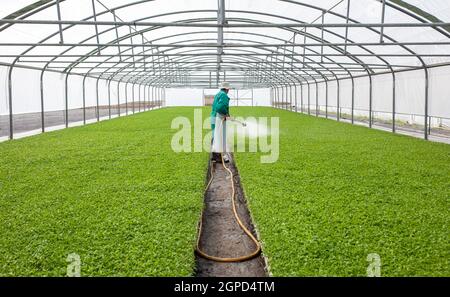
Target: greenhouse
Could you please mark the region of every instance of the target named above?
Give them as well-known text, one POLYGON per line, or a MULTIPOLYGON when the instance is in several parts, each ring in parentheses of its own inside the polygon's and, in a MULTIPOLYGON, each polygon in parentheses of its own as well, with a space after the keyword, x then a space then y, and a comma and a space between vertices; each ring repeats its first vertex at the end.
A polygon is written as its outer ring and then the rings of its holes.
POLYGON ((450 2, 446 0, 183 0, 5 0, 0 5, 0 232, 0 276, 450 276, 448 246, 450 173, 450 2))

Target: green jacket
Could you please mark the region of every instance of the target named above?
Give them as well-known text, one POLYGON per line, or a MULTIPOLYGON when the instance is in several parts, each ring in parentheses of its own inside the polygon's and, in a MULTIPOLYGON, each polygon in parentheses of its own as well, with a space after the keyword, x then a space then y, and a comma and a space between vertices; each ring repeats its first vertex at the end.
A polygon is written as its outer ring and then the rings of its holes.
POLYGON ((214 98, 211 115, 212 117, 216 117, 216 113, 219 113, 225 115, 229 115, 229 103, 230 97, 229 99, 228 94, 221 90, 214 98))

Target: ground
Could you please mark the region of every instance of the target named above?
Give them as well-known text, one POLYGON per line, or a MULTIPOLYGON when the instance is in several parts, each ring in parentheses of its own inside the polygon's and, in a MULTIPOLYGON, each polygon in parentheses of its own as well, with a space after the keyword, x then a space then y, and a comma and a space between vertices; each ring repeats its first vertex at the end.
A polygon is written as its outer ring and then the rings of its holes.
MULTIPOLYGON (((193 108, 167 108, 85 126, 67 129, 0 144, 0 221, 0 275, 66 275, 67 255, 74 253, 81 255, 81 275, 171 275, 188 276, 194 273, 194 245, 200 212, 208 158, 208 153, 174 153, 170 147, 170 141, 175 131, 170 129, 171 120, 180 114, 193 118, 193 108)), ((384 276, 427 275, 450 276, 448 229, 450 186, 450 146, 305 115, 268 108, 231 108, 235 115, 280 117, 280 158, 274 164, 260 164, 260 153, 237 153, 235 157, 253 221, 259 232, 272 274, 277 276, 332 275, 347 276, 366 275, 368 254, 375 253, 381 257, 381 272, 384 276)))

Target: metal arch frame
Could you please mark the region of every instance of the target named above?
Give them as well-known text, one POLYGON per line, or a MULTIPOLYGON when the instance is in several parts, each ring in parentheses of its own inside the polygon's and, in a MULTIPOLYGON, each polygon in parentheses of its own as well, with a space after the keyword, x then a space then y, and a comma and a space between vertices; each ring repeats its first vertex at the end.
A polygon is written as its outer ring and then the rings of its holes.
MULTIPOLYGON (((150 77, 148 78, 147 79, 147 80, 152 78, 150 77)), ((281 79, 280 82, 283 82, 281 79)))
MULTIPOLYGON (((162 79, 160 78, 162 77, 155 77, 153 78, 152 76, 148 76, 148 79, 146 80, 153 79, 153 81, 151 83, 154 81, 155 82, 162 79)), ((292 73, 286 72, 286 73, 290 78, 291 76, 295 79, 296 77, 291 74, 292 73)), ((282 80, 277 80, 281 83, 280 84, 284 83, 284 81, 282 80)), ((266 81, 269 83, 273 83, 273 81, 266 81)), ((272 75, 271 77, 275 77, 275 78, 277 77, 272 75)), ((267 77, 266 75, 265 77, 267 77)))
MULTIPOLYGON (((421 56, 416 53, 407 46, 401 45, 402 48, 409 52, 417 57, 422 65, 425 72, 425 112, 424 137, 427 141, 428 137, 428 98, 429 78, 428 69, 421 56)), ((387 64, 391 71, 393 78, 393 97, 392 104, 393 108, 392 113, 393 120, 392 121, 392 132, 396 133, 395 132, 395 116, 396 96, 396 92, 395 83, 396 85, 395 73, 392 67, 388 62, 378 56, 378 58, 387 64)), ((372 80, 371 76, 368 72, 370 82, 369 109, 370 116, 369 117, 369 126, 372 127, 372 80)), ((353 125, 354 122, 354 106, 353 108, 354 100, 354 79, 349 72, 352 82, 352 114, 351 119, 353 125)), ((385 37, 391 41, 397 41, 387 35, 381 30, 379 33, 381 38, 385 37)), ((289 0, 280 0, 282 1, 304 6, 310 6, 310 5, 289 0)), ((355 20, 351 19, 347 12, 346 18, 346 22, 351 21, 355 23, 359 23, 355 20)), ((377 30, 373 28, 368 27, 365 29, 369 29, 377 34, 377 30)), ((340 17, 342 16, 330 11, 328 12, 336 16, 340 17)), ((450 36, 446 33, 441 32, 437 30, 442 34, 449 38, 450 36)), ((416 15, 417 19, 425 22, 424 20, 416 15)), ((383 0, 383 9, 386 3, 383 0)), ((339 89, 339 81, 338 83, 338 91, 339 89)), ((338 108, 338 115, 339 113, 339 106, 338 108)), ((339 121, 339 114, 337 118, 339 121)), ((413 14, 407 14, 411 16, 413 14)), ((347 35, 346 40, 347 42, 347 35)))
MULTIPOLYGON (((289 79, 287 79, 295 85, 296 81, 297 82, 301 83, 301 79, 300 81, 296 76, 294 76, 290 73, 289 72, 285 72, 289 79), (292 76, 292 80, 291 78, 292 76)), ((285 84, 286 83, 282 80, 279 80, 279 81, 278 85, 283 84, 285 84)), ((273 82, 273 81, 268 81, 269 85, 274 83, 273 82)), ((154 81, 156 81, 160 79, 161 78, 154 78, 154 81)), ((274 76, 275 78, 277 77, 272 75, 271 77, 273 78, 274 76)), ((290 83, 287 84, 290 85, 290 83)), ((150 78, 151 80, 151 77, 150 78)))
MULTIPOLYGON (((142 32, 139 32, 135 33, 135 35, 140 34, 142 34, 142 32)), ((128 36, 124 36, 123 39, 130 37, 128 36)), ((99 65, 103 62, 98 62, 98 66, 99 65)), ((335 61, 331 60, 329 60, 333 62, 335 61)), ((96 52, 94 50, 94 52, 92 54, 96 52)), ((92 38, 91 36, 89 39, 92 38)))
MULTIPOLYGON (((50 63, 58 58, 56 55, 53 59, 49 60, 43 68, 41 74, 40 79, 41 101, 41 126, 42 132, 46 131, 45 130, 45 122, 43 114, 44 112, 44 99, 43 80, 43 76, 45 71, 50 63)), ((18 60, 16 57, 10 69, 9 74, 9 79, 10 83, 9 87, 10 107, 10 139, 14 138, 13 137, 12 110, 11 93, 12 95, 11 77, 12 71, 14 66, 18 60)), ((68 128, 68 79, 70 72, 69 70, 66 75, 65 84, 65 103, 66 107, 65 112, 65 124, 68 128)), ((85 83, 86 77, 89 73, 86 73, 83 78, 83 123, 86 124, 85 103, 85 83)), ((62 34, 62 32, 74 26, 74 24, 62 29, 60 26, 60 31, 49 35, 39 42, 42 43, 58 34, 62 34)), ((100 15, 111 13, 115 16, 114 10, 107 10, 100 13, 93 13, 95 14, 83 20, 87 20, 98 17, 100 15)), ((22 53, 22 55, 30 51, 37 46, 32 46, 22 53)), ((98 113, 98 79, 97 82, 97 106, 96 113, 98 113)), ((59 54, 61 55, 76 47, 76 46, 68 49, 59 54)), ((88 40, 92 38, 92 36, 84 40, 83 43, 88 40)), ((93 37, 94 37, 99 35, 96 29, 96 33, 93 37)), ((99 120, 99 116, 97 114, 97 120, 99 120)), ((148 2, 146 1, 138 1, 141 2, 148 2)), ((53 4, 58 4, 58 1, 53 4)), ((113 28, 117 30, 117 27, 113 28)), ((120 111, 120 105, 119 108, 120 111)))
MULTIPOLYGON (((68 79, 70 72, 73 67, 72 67, 67 71, 63 71, 66 73, 65 88, 65 102, 66 106, 65 111, 65 124, 67 128, 68 126, 68 79)), ((44 72, 48 65, 59 57, 55 57, 47 62, 42 70, 41 75, 41 108, 43 114, 43 95, 44 97, 43 88, 43 78, 44 72)), ((98 108, 98 80, 100 77, 97 80, 97 107, 96 111, 97 115, 97 121, 99 121, 98 108)), ((104 13, 112 12, 115 16, 113 11, 108 10, 98 14, 94 15, 90 17, 86 18, 87 19, 93 18, 104 13)), ((98 35, 98 31, 96 31, 96 34, 87 38, 81 42, 83 43, 98 35)), ((85 97, 84 85, 86 77, 90 71, 84 74, 83 83, 83 93, 85 97)), ((62 55, 71 50, 77 46, 73 46, 59 54, 62 55)), ((42 132, 45 132, 44 118, 42 115, 42 132)), ((46 37, 42 42, 51 38, 57 34, 55 33, 46 37)), ((85 116, 85 106, 83 109, 83 122, 86 123, 85 116)), ((127 34, 122 38, 129 38, 132 34, 127 34)), ((35 45, 27 50, 27 52, 35 48, 35 45)), ((63 31, 67 29, 73 27, 71 26, 62 29, 63 31)), ((10 130, 12 130, 12 124, 10 121, 10 130)), ((12 131, 10 131, 10 138, 12 138, 12 131)), ((17 59, 13 62, 13 66, 16 63, 17 59)), ((99 52, 101 49, 99 46, 98 48, 99 52)), ((117 30, 117 27, 112 28, 117 30)), ((99 34, 103 34, 105 31, 99 34)), ((12 71, 12 65, 10 71, 12 71)), ((92 69, 96 68, 94 66, 92 69)), ((10 120, 12 118, 10 115, 10 120)), ((128 115, 128 108, 127 113, 128 115)))
MULTIPOLYGON (((425 23, 426 21, 421 17, 416 14, 410 12, 402 7, 400 7, 394 6, 389 3, 387 3, 389 6, 419 20, 425 23)), ((38 7, 37 9, 30 13, 24 16, 21 16, 21 18, 25 18, 37 12, 47 8, 53 5, 58 5, 60 1, 56 1, 56 3, 52 3, 48 4, 44 7, 38 7)), ((107 11, 112 12, 115 18, 114 12, 115 10, 130 6, 131 5, 135 5, 146 2, 151 2, 149 1, 137 1, 133 3, 131 3, 128 5, 119 6, 113 9, 113 11, 107 9, 107 11)), ((295 3, 293 4, 301 5, 316 9, 316 10, 320 10, 322 8, 320 8, 310 5, 302 3, 299 3, 291 1, 284 1, 286 2, 295 3)), ((332 10, 333 9, 326 10, 322 9, 322 17, 325 12, 327 13, 331 13, 340 17, 343 17, 340 15, 336 14, 330 10, 332 10)), ((444 34, 440 29, 440 28, 435 27, 431 27, 438 31, 444 34)), ((11 26, 13 24, 8 24, 1 29, 4 30, 6 26, 7 27, 11 26)), ((384 10, 386 4, 385 1, 383 1, 383 8, 384 10)), ((379 37, 383 38, 383 32, 381 32, 379 37)), ((107 12, 106 11, 102 13, 102 14, 107 12)), ((348 15, 346 18, 347 18, 348 21, 348 15)), ((101 14, 97 14, 95 15, 99 15, 101 14)), ((63 0, 60 2, 65 1, 63 0)))
MULTIPOLYGON (((122 69, 126 69, 128 67, 126 66, 122 67, 119 71, 117 71, 119 74, 122 69)), ((183 61, 182 63, 181 59, 175 61, 178 63, 181 63, 182 65, 183 61)), ((128 72, 133 72, 134 70, 135 69, 131 70, 128 72)), ((242 64, 246 62, 242 61, 241 64, 242 62, 242 64)), ((230 62, 225 62, 228 63, 230 62)))
MULTIPOLYGON (((99 64, 103 62, 99 62, 99 64)), ((104 61, 103 61, 104 62, 104 61)))
MULTIPOLYGON (((107 12, 107 11, 100 13, 99 14, 99 15, 104 13, 108 13, 107 12)), ((271 16, 279 17, 281 16, 273 15, 271 16)), ((122 37, 124 38, 128 38, 128 35, 124 36, 126 37, 122 37)), ((70 26, 66 28, 65 29, 72 27, 70 26)), ((114 28, 109 29, 112 30, 116 28, 114 28)), ((90 17, 86 19, 92 18, 93 17, 90 17)), ((172 14, 176 14, 174 13, 169 13, 172 14)), ((165 14, 163 15, 167 15, 169 14, 165 14)), ((330 31, 333 33, 335 32, 330 31)), ((210 11, 205 11, 208 12, 210 11)), ((185 12, 180 12, 183 13, 185 12)), ((176 13, 178 13, 177 11, 176 13)), ((56 36, 56 33, 55 34, 56 36)))
MULTIPOLYGON (((329 61, 331 61, 335 63, 337 63, 331 60, 329 61)), ((136 34, 140 33, 138 32, 136 33, 134 34, 136 34)), ((240 33, 244 33, 244 32, 238 32, 240 33)), ((340 66, 343 68, 345 67, 340 66)), ((248 32, 245 32, 245 34, 246 33, 248 32)), ((181 42, 183 42, 182 40, 181 42)), ((318 64, 320 64, 319 62, 318 64)), ((314 35, 314 37, 315 37, 315 36, 314 35)), ((99 61, 99 63, 100 63, 100 62, 99 61)))
MULTIPOLYGON (((182 59, 175 61, 182 65, 183 63, 183 61, 179 61, 182 59)), ((241 61, 240 63, 245 64, 245 61, 241 61)), ((311 70, 316 71, 315 69, 311 68, 311 70)), ((264 62, 260 60, 259 62, 263 63, 264 62)), ((124 69, 128 67, 124 66, 123 69, 124 69)), ((132 72, 135 70, 130 70, 130 72, 132 72)), ((117 72, 120 73, 119 71, 123 70, 121 69, 117 72)), ((306 72, 305 75, 308 75, 306 72)), ((245 52, 249 52, 251 51, 247 51, 245 52)), ((200 63, 202 62, 197 62, 200 63)), ((303 71, 301 68, 300 69, 303 71)), ((255 58, 254 60, 256 60, 255 58)), ((237 69, 236 71, 238 71, 237 69)))
MULTIPOLYGON (((121 37, 123 38, 128 38, 127 34, 126 36, 121 37)), ((143 34, 141 32, 138 32, 134 34, 140 34, 138 33, 143 34)), ((333 32, 329 32, 331 33, 337 35, 333 32)), ((92 38, 91 36, 89 39, 92 38)), ((100 61, 99 64, 101 63, 100 61)), ((315 37, 314 35, 313 37, 315 37)), ((367 50, 366 48, 365 50, 367 50)))
MULTIPOLYGON (((335 63, 334 60, 333 62, 335 63)), ((332 61, 331 59, 330 61, 332 61)))
MULTIPOLYGON (((292 100, 292 91, 291 89, 290 99, 292 100)), ((98 100, 98 86, 97 88, 97 102, 98 100)), ((98 80, 100 79, 100 75, 97 79, 97 86, 98 84, 98 80)), ((324 75, 323 78, 326 82, 327 80, 325 76, 324 75)), ((99 117, 97 113, 97 120, 99 120, 99 117)), ((126 36, 122 38, 126 38, 129 36, 126 36)), ((316 85, 317 83, 317 82, 314 78, 316 85)), ((139 34, 139 32, 138 32, 134 34, 139 34)), ((337 63, 331 60, 333 62, 336 64, 337 64, 337 63)), ((135 61, 133 61, 133 64, 135 64, 135 61)), ((101 63, 102 62, 99 62, 99 66, 101 63)), ((87 74, 91 71, 87 71, 89 72, 85 74, 87 74)), ((318 96, 316 93, 316 97, 318 96)), ((89 39, 92 38, 91 36, 89 39)), ((133 71, 132 69, 130 72, 133 71)), ((316 63, 319 64, 321 63, 316 63)), ((91 70, 93 69, 92 67, 91 70)), ((316 100, 317 102, 317 97, 316 100)), ((182 40, 181 42, 183 42, 182 40)), ((124 68, 126 68, 125 66, 124 68)), ((97 109, 98 111, 98 108, 97 109)))
MULTIPOLYGON (((128 67, 124 66, 123 69, 127 68, 128 67)), ((107 79, 113 79, 111 77, 107 79)), ((116 72, 119 73, 120 69, 119 71, 116 72)), ((129 71, 132 72, 134 70, 129 71)), ((139 60, 138 62, 140 62, 139 60)))
MULTIPOLYGON (((122 67, 125 68, 127 67, 122 67)), ((133 70, 132 69, 132 71, 133 71, 133 70)), ((131 71, 130 70, 130 72, 131 72, 131 71)))
MULTIPOLYGON (((425 140, 428 140, 428 112, 429 90, 429 74, 427 65, 424 61, 421 55, 419 55, 409 48, 405 46, 400 46, 417 57, 422 65, 422 67, 425 72, 425 97, 424 120, 424 136, 425 140)), ((393 111, 392 110, 393 116, 393 132, 395 132, 395 74, 391 69, 393 77, 393 111)), ((417 15, 408 13, 408 15, 413 16, 417 19, 424 23, 426 22, 424 19, 417 15)), ((377 33, 379 33, 382 38, 385 36, 392 41, 396 41, 388 36, 381 31, 377 33)), ((290 0, 280 0, 283 1, 297 4, 301 4, 290 0)), ((437 30, 442 34, 448 38, 450 38, 450 35, 437 30)), ((404 13, 405 13, 404 9, 400 9, 397 7, 392 7, 404 13)), ((377 30, 373 28, 366 28, 370 30, 376 32, 377 30)), ((382 1, 383 5, 386 5, 386 1, 382 1)), ((355 21, 347 17, 347 20, 355 21)), ((372 98, 370 98, 370 102, 372 103, 372 98)), ((438 29, 436 26, 434 29, 438 29)), ((332 14, 336 15, 335 13, 332 14)))
MULTIPOLYGON (((395 3, 389 2, 385 0, 376 0, 379 1, 383 1, 385 6, 389 6, 391 8, 409 16, 423 23, 429 23, 428 20, 418 14, 412 12, 404 7, 399 5, 395 3)), ((444 35, 448 38, 450 38, 450 32, 448 32, 448 31, 438 27, 434 27, 434 29, 443 35, 444 35)))
MULTIPOLYGON (((425 19, 418 15, 407 10, 403 7, 396 6, 392 5, 386 1, 385 0, 385 4, 395 10, 397 10, 414 18, 415 18, 423 23, 428 23, 425 19)), ((310 4, 298 2, 291 0, 280 0, 280 1, 289 3, 302 6, 321 11, 324 9, 310 4)), ((326 10, 327 13, 331 14, 344 19, 350 21, 354 23, 358 23, 358 22, 351 18, 332 11, 333 10, 326 10)), ((450 34, 449 34, 445 32, 441 32, 438 27, 432 27, 440 33, 447 36, 449 38, 450 38, 450 34)), ((386 34, 379 32, 382 36, 386 36, 386 34)))
MULTIPOLYGON (((427 66, 421 58, 421 57, 416 55, 421 61, 424 67, 426 74, 426 81, 428 82, 428 75, 427 66)), ((148 2, 146 1, 138 1, 138 2, 130 4, 131 5, 137 4, 139 2, 148 2)), ((10 74, 11 72, 14 65, 10 67, 10 74)), ((394 106, 393 113, 395 113, 395 103, 394 101, 394 106)), ((9 86, 11 89, 11 79, 9 82, 9 86)), ((395 74, 394 76, 394 88, 395 86, 395 74)), ((67 73, 66 80, 67 82, 68 75, 67 73)), ((411 51, 411 53, 412 53, 414 54, 415 53, 411 51)), ((67 87, 66 89, 66 94, 67 92, 67 87)), ((302 4, 300 3, 295 3, 298 4, 302 4)), ((15 62, 12 64, 15 64, 16 60, 15 62)), ((10 108, 12 107, 10 104, 10 108)), ((408 50, 410 51, 409 48, 408 50)), ((289 0, 288 2, 290 2, 289 0)), ((97 15, 96 13, 95 15, 97 15)), ((434 26, 433 28, 435 28, 434 26)), ((428 83, 426 84, 428 85, 428 83)), ((395 95, 395 92, 394 93, 395 95)))
MULTIPOLYGON (((325 81, 326 85, 327 83, 327 78, 325 77, 323 77, 325 81)), ((292 95, 290 95, 290 99, 292 99, 292 95)), ((335 62, 334 62, 335 64, 337 63, 335 62)), ((317 63, 317 62, 316 61, 316 63, 317 63)), ((341 67, 342 67, 342 66, 341 65, 341 67)), ((344 69, 345 69, 345 68, 344 67, 344 69)), ((369 73, 370 75, 370 72, 369 73)), ((301 82, 300 81, 300 83, 301 83, 301 82)), ((317 82, 316 83, 317 85, 317 82)), ((295 85, 295 84, 294 83, 294 85, 295 85)), ((292 90, 291 91, 292 93, 292 90)), ((328 95, 328 92, 327 93, 328 95)))

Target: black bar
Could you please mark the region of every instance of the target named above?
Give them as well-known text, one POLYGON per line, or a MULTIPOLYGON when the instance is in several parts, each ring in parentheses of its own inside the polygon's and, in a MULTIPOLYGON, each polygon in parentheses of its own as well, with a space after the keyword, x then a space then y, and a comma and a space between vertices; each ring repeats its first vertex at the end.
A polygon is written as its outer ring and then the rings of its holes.
POLYGON ((402 292, 402 296, 412 293, 426 293, 426 296, 434 295, 430 292, 445 292, 449 286, 448 278, 375 278, 369 277, 347 278, 325 277, 320 278, 314 277, 304 278, 296 277, 278 278, 280 277, 252 278, 201 278, 189 277, 183 278, 179 277, 167 278, 156 277, 138 278, 119 278, 115 277, 107 278, 0 278, 0 285, 2 293, 10 291, 16 294, 31 290, 35 293, 55 293, 61 296, 68 292, 72 295, 85 296, 87 292, 99 291, 104 295, 111 293, 115 295, 132 296, 136 295, 141 296, 295 296, 317 296, 321 293, 333 293, 329 296, 337 296, 341 293, 363 296, 369 292, 381 294, 398 290, 402 292), (306 292, 315 292, 310 295, 306 292))

